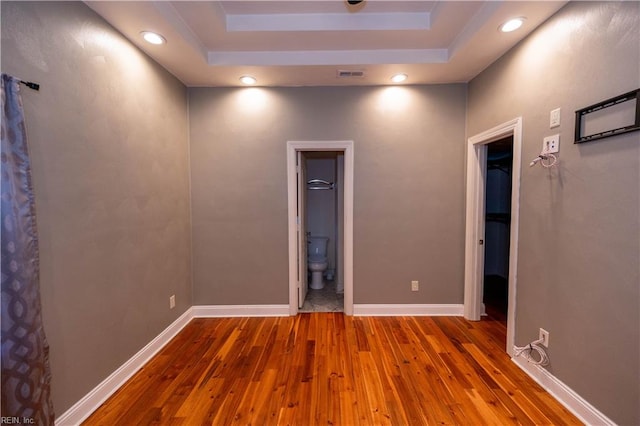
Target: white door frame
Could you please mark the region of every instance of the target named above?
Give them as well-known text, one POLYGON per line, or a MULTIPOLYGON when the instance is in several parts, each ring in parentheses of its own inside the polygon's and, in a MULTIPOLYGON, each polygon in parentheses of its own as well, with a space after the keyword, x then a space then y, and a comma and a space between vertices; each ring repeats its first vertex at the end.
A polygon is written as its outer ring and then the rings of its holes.
POLYGON ((519 199, 521 168, 522 131, 522 117, 518 117, 469 138, 467 146, 467 166, 465 257, 464 317, 469 320, 479 320, 482 313, 482 299, 484 264, 484 245, 480 245, 480 239, 484 241, 485 221, 485 184, 486 172, 487 144, 509 136, 513 136, 513 154, 509 264, 508 293, 507 334, 506 351, 509 355, 513 355, 516 302, 517 260, 518 249, 519 199))
POLYGON ((344 311, 346 315, 353 315, 353 193, 354 171, 354 145, 352 140, 345 141, 287 141, 288 213, 289 269, 289 297, 290 315, 295 316, 298 312, 297 251, 297 217, 296 159, 298 151, 331 151, 344 152, 344 236, 343 260, 344 270, 344 311))
POLYGON ((307 184, 306 173, 306 165, 304 155, 302 151, 297 151, 296 161, 297 169, 297 215, 298 217, 296 222, 297 226, 296 230, 297 256, 296 255, 297 267, 298 297, 298 307, 301 308, 306 298, 308 287, 308 265, 307 258, 308 252, 306 226, 306 188, 307 184))

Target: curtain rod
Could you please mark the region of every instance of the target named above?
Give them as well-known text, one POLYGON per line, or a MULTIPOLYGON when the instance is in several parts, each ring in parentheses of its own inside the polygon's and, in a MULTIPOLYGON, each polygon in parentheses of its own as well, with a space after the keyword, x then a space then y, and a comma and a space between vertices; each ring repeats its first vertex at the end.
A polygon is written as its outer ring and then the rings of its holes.
POLYGON ((40 84, 32 82, 27 81, 19 80, 19 83, 23 84, 28 87, 36 91, 39 91, 40 85, 40 84))

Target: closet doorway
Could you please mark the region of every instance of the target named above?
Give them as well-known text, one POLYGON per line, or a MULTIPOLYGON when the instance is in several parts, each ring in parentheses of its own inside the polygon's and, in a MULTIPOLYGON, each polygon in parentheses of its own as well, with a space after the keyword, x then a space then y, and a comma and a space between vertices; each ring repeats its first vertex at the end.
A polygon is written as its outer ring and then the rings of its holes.
POLYGON ((511 197, 513 150, 513 136, 508 137, 487 144, 487 164, 485 184, 485 236, 484 241, 485 253, 484 260, 483 299, 485 313, 493 319, 502 322, 506 327, 508 308, 509 252, 510 236, 511 212, 511 197))
POLYGON ((465 274, 464 297, 464 318, 475 321, 480 320, 483 310, 483 303, 485 264, 486 197, 486 185, 489 145, 495 142, 506 140, 512 141, 511 176, 510 180, 511 188, 509 219, 501 218, 509 221, 508 251, 507 316, 506 321, 507 325, 506 352, 513 355, 515 341, 514 337, 515 325, 517 270, 519 206, 522 134, 522 118, 518 117, 469 138, 467 145, 466 223, 465 240, 465 274))

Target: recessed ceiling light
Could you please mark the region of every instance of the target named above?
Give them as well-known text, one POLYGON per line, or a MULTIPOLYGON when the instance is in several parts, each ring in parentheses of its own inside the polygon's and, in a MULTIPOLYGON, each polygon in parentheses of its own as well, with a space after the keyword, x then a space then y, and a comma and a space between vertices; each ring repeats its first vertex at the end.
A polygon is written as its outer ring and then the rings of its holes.
POLYGON ((395 83, 399 83, 404 81, 408 78, 407 74, 401 73, 397 74, 395 74, 395 75, 391 77, 391 81, 395 83))
POLYGON ((246 75, 241 77, 240 76, 240 80, 243 84, 248 85, 252 85, 256 84, 257 81, 256 78, 246 75))
POLYGON ((501 32, 511 32, 516 30, 522 26, 524 22, 525 18, 521 17, 517 17, 519 18, 514 18, 509 20, 501 25, 499 28, 501 32))
POLYGON ((166 43, 166 39, 161 35, 157 33, 149 31, 142 31, 141 34, 146 41, 152 44, 158 45, 166 43))

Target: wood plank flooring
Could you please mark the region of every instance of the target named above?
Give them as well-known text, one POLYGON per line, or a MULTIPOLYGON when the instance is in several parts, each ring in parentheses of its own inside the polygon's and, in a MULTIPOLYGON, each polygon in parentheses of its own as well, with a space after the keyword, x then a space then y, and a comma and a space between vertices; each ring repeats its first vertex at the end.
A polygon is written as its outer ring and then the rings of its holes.
POLYGON ((194 319, 159 353, 90 417, 84 425, 332 425, 505 425, 509 424, 538 425, 581 424, 578 420, 516 366, 504 352, 505 328, 500 322, 491 320, 470 322, 458 317, 352 317, 337 313, 309 313, 294 317, 194 319))

